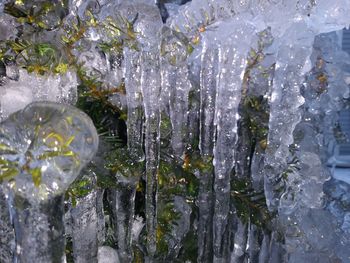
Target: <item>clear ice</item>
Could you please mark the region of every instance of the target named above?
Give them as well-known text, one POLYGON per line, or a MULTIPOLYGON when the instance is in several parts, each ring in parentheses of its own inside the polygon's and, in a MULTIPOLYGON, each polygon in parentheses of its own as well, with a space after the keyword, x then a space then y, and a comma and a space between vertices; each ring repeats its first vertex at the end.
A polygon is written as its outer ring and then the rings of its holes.
POLYGON ((64 262, 65 258, 64 250, 65 246, 64 225, 64 208, 63 201, 65 191, 79 174, 83 166, 88 163, 97 150, 98 140, 96 130, 90 119, 86 114, 71 106, 49 102, 37 102, 29 105, 23 109, 12 114, 0 124, 1 166, 1 178, 15 232, 15 262, 64 262))
MULTIPOLYGON (((118 158, 126 164, 110 175, 116 185, 103 189, 97 188, 98 175, 88 169, 80 171, 96 151, 98 138, 91 122, 81 113, 70 106, 37 101, 49 101, 73 104, 77 102, 79 78, 73 70, 60 75, 37 75, 15 65, 19 61, 0 63, 0 144, 0 177, 3 182, 0 191, 0 262, 11 262, 13 257, 21 262, 62 262, 66 259, 62 249, 65 244, 65 235, 71 238, 74 262, 139 262, 140 256, 147 262, 255 262, 259 263, 350 262, 350 199, 349 172, 350 162, 349 113, 350 55, 341 50, 341 31, 350 24, 348 0, 183 0, 117 0, 83 1, 71 0, 62 24, 72 23, 77 15, 83 22, 87 20, 128 22, 133 28, 132 41, 124 46, 118 56, 101 50, 101 45, 116 38, 104 29, 93 27, 86 30, 74 54, 78 63, 86 66, 86 74, 102 83, 104 91, 122 85, 125 92, 109 97, 107 101, 126 113, 126 144, 118 158), (79 179, 89 179, 93 190, 88 195, 69 202, 64 231, 63 194, 80 172, 79 179), (187 172, 191 174, 198 185, 192 188, 187 172), (179 194, 184 188, 192 194, 179 194), (173 187, 166 193, 165 183, 173 187), (170 163, 175 167, 171 169, 163 163, 170 163), (109 215, 105 210, 105 202, 109 207, 109 215)), ((0 11, 0 41, 13 40, 23 33, 16 20, 0 11)), ((52 30, 43 39, 54 38, 56 22, 52 17, 52 30)), ((120 34, 126 27, 115 30, 120 34)))

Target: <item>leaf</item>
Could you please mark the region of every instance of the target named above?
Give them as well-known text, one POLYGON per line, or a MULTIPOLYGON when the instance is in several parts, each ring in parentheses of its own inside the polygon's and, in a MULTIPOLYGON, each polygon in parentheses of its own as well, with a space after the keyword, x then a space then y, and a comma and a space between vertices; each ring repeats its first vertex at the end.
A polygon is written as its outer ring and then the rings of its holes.
POLYGON ((0 143, 0 154, 14 154, 17 152, 14 149, 3 143, 0 143))
POLYGON ((64 141, 64 138, 59 134, 55 132, 52 132, 50 133, 46 136, 45 141, 51 138, 55 139, 60 143, 57 145, 55 145, 55 141, 50 143, 51 144, 46 144, 51 147, 52 147, 60 145, 62 145, 64 141))
POLYGON ((43 44, 38 44, 37 46, 37 50, 40 56, 51 56, 56 53, 55 52, 54 48, 51 45, 46 43, 41 43, 43 44))
POLYGON ((270 221, 273 216, 269 211, 266 204, 266 200, 265 195, 263 191, 256 191, 251 187, 251 183, 249 181, 245 180, 234 179, 231 183, 231 189, 233 190, 231 193, 232 201, 237 211, 237 214, 243 222, 248 222, 249 220, 256 225, 262 227, 266 227, 270 221))
POLYGON ((41 183, 42 177, 41 169, 39 168, 33 168, 35 169, 30 169, 30 171, 29 171, 32 176, 33 184, 34 182, 35 187, 39 187, 41 183))
POLYGON ((57 64, 57 65, 54 70, 56 72, 54 73, 62 74, 67 72, 69 67, 70 66, 66 63, 61 63, 57 64))
POLYGON ((64 143, 63 147, 67 148, 67 147, 71 146, 70 145, 73 141, 75 137, 74 135, 70 137, 69 137, 67 141, 64 143))
POLYGON ((13 178, 19 174, 19 173, 18 169, 14 168, 1 168, 0 173, 0 179, 3 180, 8 180, 13 178))
POLYGON ((26 17, 27 15, 24 11, 14 5, 17 3, 6 3, 4 7, 4 12, 14 17, 18 18, 22 17, 26 17))

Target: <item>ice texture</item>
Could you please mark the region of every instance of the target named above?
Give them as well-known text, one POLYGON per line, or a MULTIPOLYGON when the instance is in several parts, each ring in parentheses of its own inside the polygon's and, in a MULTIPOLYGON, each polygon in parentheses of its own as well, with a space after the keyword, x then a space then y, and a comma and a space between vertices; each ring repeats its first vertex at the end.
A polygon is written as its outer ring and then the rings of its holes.
POLYGON ((162 93, 168 92, 168 97, 170 98, 169 105, 169 114, 172 126, 172 136, 171 143, 175 155, 179 157, 183 155, 185 148, 185 139, 188 110, 188 98, 192 85, 189 79, 189 71, 186 59, 187 59, 187 55, 188 41, 184 35, 176 32, 167 27, 163 27, 162 32, 161 54, 162 54, 161 68, 162 80, 162 93))
POLYGON ((238 107, 241 97, 240 97, 244 72, 246 63, 246 56, 249 50, 250 39, 254 32, 254 28, 247 24, 241 24, 239 18, 231 23, 218 25, 223 32, 231 32, 227 37, 229 45, 224 42, 219 43, 218 48, 218 75, 216 91, 215 114, 214 124, 216 125, 216 140, 214 148, 214 158, 213 162, 215 169, 214 190, 215 194, 214 217, 213 219, 214 223, 213 237, 214 241, 214 253, 216 257, 221 257, 223 248, 222 238, 227 226, 227 220, 229 212, 230 186, 230 178, 234 163, 234 148, 232 147, 236 142, 237 136, 238 107), (237 31, 228 31, 228 27, 237 28, 237 31), (235 43, 233 46, 231 42, 235 43))
POLYGON ((144 159, 143 146, 143 112, 142 97, 140 81, 141 74, 140 67, 140 52, 129 49, 124 49, 124 57, 127 58, 124 62, 124 74, 126 94, 127 107, 128 111, 127 124, 128 149, 133 159, 142 161, 144 159))
MULTIPOLYGON (((69 1, 69 13, 63 23, 70 23, 77 14, 82 21, 90 19, 87 10, 99 21, 111 20, 128 22, 133 28, 133 44, 128 43, 118 55, 102 51, 99 45, 116 37, 97 27, 88 28, 79 44, 83 51, 74 50, 87 75, 105 84, 102 88, 125 87, 125 92, 109 97, 108 101, 127 113, 127 139, 125 156, 130 157, 132 168, 111 175, 117 186, 106 191, 111 211, 110 219, 115 248, 101 246, 103 190, 94 189, 69 209, 69 234, 73 241, 73 254, 76 262, 130 262, 142 255, 146 262, 182 261, 186 250, 194 246, 197 252, 196 262, 262 262, 266 263, 301 262, 349 262, 350 231, 348 157, 344 154, 349 144, 349 132, 342 122, 349 106, 350 59, 339 47, 339 33, 328 33, 350 25, 348 0, 233 0, 197 0, 187 1, 118 0, 82 1, 69 1), (190 172, 200 182, 189 198, 176 193, 182 182, 190 189, 187 178, 175 179, 165 176, 175 185, 170 200, 168 233, 163 233, 158 219, 160 207, 158 203, 160 179, 159 163, 168 160, 177 165, 175 170, 190 172), (145 196, 141 215, 136 215, 137 190, 145 196), (267 218, 256 218, 255 209, 262 209, 267 218), (236 182, 244 182, 247 189, 239 189, 236 182), (145 194, 139 189, 145 179, 145 194), (161 242, 163 237, 166 242, 166 253, 161 242), (144 162, 146 168, 135 169, 144 162), (194 244, 187 242, 190 235, 194 244), (169 138, 169 146, 164 143, 169 138)), ((39 100, 75 103, 77 80, 75 73, 69 71, 62 75, 39 76, 17 68, 14 62, 0 63, 0 96, 1 118, 9 118, 0 125, 2 142, 0 149, 7 164, 15 165, 1 169, 11 213, 7 214, 4 203, 0 201, 0 245, 0 261, 9 262, 15 245, 10 216, 15 226, 16 240, 15 256, 27 262, 36 257, 43 262, 53 256, 59 262, 64 260, 64 253, 53 246, 63 247, 62 195, 94 151, 97 137, 90 123, 82 122, 83 131, 76 134, 71 127, 74 117, 64 117, 65 111, 53 110, 64 107, 49 103, 29 104, 39 100), (30 249, 29 259, 24 259, 24 251, 34 243, 36 249, 30 249), (40 120, 41 105, 51 105, 40 120), (54 125, 46 125, 47 114, 52 114, 54 125), (49 228, 53 224, 57 229, 56 233, 49 228), (56 252, 46 256, 48 250, 56 252), (83 132, 92 135, 87 139, 83 132), (75 153, 85 152, 86 157, 75 153)), ((21 32, 16 20, 0 14, 0 40, 13 39, 21 32)), ((57 19, 53 16, 52 27, 57 26, 57 19)), ((50 32, 43 39, 54 37, 50 32)))
POLYGON ((12 262, 15 243, 13 226, 10 223, 10 215, 9 211, 3 190, 1 188, 0 190, 0 245, 1 249, 0 254, 0 262, 8 263, 12 262))
POLYGON ((60 193, 63 193, 79 174, 83 166, 87 164, 95 153, 97 149, 98 139, 97 133, 91 120, 86 114, 73 107, 73 106, 48 102, 36 102, 29 105, 22 110, 11 114, 6 120, 1 123, 1 136, 0 140, 2 147, 1 155, 8 164, 13 173, 6 176, 7 170, 2 170, 2 177, 9 182, 9 187, 16 193, 29 200, 45 200, 60 193), (10 181, 13 177, 14 182, 10 181))
POLYGON ((29 105, 22 110, 12 114, 0 124, 1 138, 1 154, 2 162, 1 177, 5 184, 7 198, 16 236, 15 259, 24 262, 63 262, 65 257, 64 250, 65 241, 64 234, 64 217, 63 193, 79 174, 83 166, 89 162, 97 150, 98 140, 96 130, 88 116, 74 107, 67 105, 62 105, 50 102, 37 102, 29 105))
POLYGON ((140 60, 141 75, 140 82, 143 101, 145 121, 145 149, 146 171, 146 201, 145 209, 146 215, 147 245, 148 253, 152 256, 156 251, 157 205, 157 171, 159 163, 160 131, 160 103, 159 99, 161 92, 161 83, 159 49, 160 41, 161 18, 157 7, 151 4, 141 3, 135 6, 139 12, 139 17, 135 24, 135 28, 139 33, 139 39, 141 45, 140 60))
MULTIPOLYGON (((218 53, 215 45, 211 45, 209 40, 203 43, 203 49, 201 58, 200 89, 200 142, 199 147, 204 160, 209 162, 213 155, 214 142, 212 139, 215 133, 214 121, 215 109, 216 87, 217 80, 216 77, 218 70, 218 53)), ((213 210, 213 194, 212 187, 213 185, 212 170, 202 172, 199 189, 198 204, 199 211, 198 234, 198 259, 202 262, 210 262, 212 255, 212 246, 211 242, 213 234, 212 230, 213 226, 212 216, 213 210)))
POLYGON ((289 154, 289 147, 293 142, 293 132, 297 123, 300 121, 300 111, 299 107, 304 103, 304 99, 300 93, 300 87, 304 79, 304 71, 312 51, 313 36, 305 36, 300 44, 296 42, 297 36, 289 35, 298 33, 300 27, 305 27, 305 24, 294 24, 286 33, 286 37, 283 37, 283 41, 287 41, 287 43, 281 43, 276 55, 275 78, 274 77, 270 101, 270 118, 269 122, 268 149, 265 158, 265 193, 267 197, 267 204, 271 209, 277 206, 279 198, 274 196, 276 186, 273 182, 279 181, 272 176, 280 176, 286 168, 286 164, 282 165, 286 161, 289 154), (291 117, 285 119, 286 115, 291 117), (293 47, 290 46, 293 42, 293 47))
POLYGON ((63 75, 43 76, 39 76, 34 73, 29 73, 25 70, 19 69, 19 79, 9 79, 5 81, 5 85, 1 86, 0 96, 0 103, 2 119, 7 118, 10 114, 22 109, 33 101, 47 101, 71 103, 72 104, 76 102, 77 96, 77 89, 78 81, 75 73, 69 71, 63 75))
POLYGON ((86 262, 97 263, 98 251, 98 247, 104 243, 105 239, 105 226, 103 206, 103 190, 99 189, 96 189, 96 176, 89 170, 85 169, 79 179, 82 180, 89 180, 90 186, 92 189, 86 196, 78 198, 70 209, 69 213, 70 219, 71 234, 72 239, 74 262, 86 262))
MULTIPOLYGON (((138 44, 138 49, 124 49, 124 73, 127 105, 128 113, 127 127, 128 139, 128 148, 132 158, 136 161, 141 161, 146 160, 146 226, 148 235, 147 242, 148 253, 155 254, 156 244, 155 230, 156 232, 157 175, 156 177, 159 155, 159 137, 160 103, 159 99, 161 90, 160 61, 159 57, 160 33, 162 22, 158 7, 151 1, 136 1, 124 2, 123 0, 117 8, 118 12, 130 21, 134 21, 134 30, 137 32, 136 37, 138 44), (145 149, 143 154, 143 128, 144 130, 145 149)), ((121 235, 120 246, 126 245, 125 249, 130 249, 130 234, 133 215, 128 213, 125 216, 128 227, 122 231, 130 231, 121 235), (126 244, 121 241, 126 238, 122 237, 124 235, 127 239, 126 244)), ((123 193, 116 193, 118 198, 123 193)), ((132 192, 136 189, 130 189, 132 192)))
MULTIPOLYGON (((347 262, 347 255, 339 252, 349 241, 344 230, 335 222, 341 218, 345 219, 346 215, 338 210, 335 200, 326 202, 329 194, 331 182, 323 183, 330 178, 330 172, 324 165, 326 158, 325 154, 328 148, 332 152, 332 146, 334 142, 334 134, 329 130, 337 116, 337 111, 343 107, 342 98, 348 98, 348 88, 345 83, 346 73, 340 73, 340 68, 346 56, 338 47, 338 36, 334 32, 317 36, 314 41, 311 59, 313 66, 306 78, 306 82, 302 88, 302 94, 305 98, 305 103, 302 109, 303 115, 293 134, 295 143, 299 149, 294 155, 298 160, 300 169, 293 171, 287 178, 287 189, 281 198, 279 209, 281 217, 287 229, 285 237, 286 246, 292 262, 303 260, 320 255, 325 251, 342 261, 347 262), (328 207, 336 216, 332 218, 330 214, 321 209, 329 202, 328 207), (328 220, 315 222, 315 217, 326 218, 328 220), (301 248, 300 244, 309 244, 308 250, 301 248), (334 235, 326 233, 331 229, 335 230, 334 235), (320 77, 327 75, 327 83, 320 77), (337 242, 337 236, 341 237, 341 242, 337 242), (333 61, 328 65, 324 61, 333 61), (317 226, 322 224, 322 230, 317 226), (296 232, 303 234, 296 236, 296 232), (316 234, 318 230, 320 237, 316 234), (337 56, 339 60, 334 60, 337 56)), ((325 260, 320 256, 319 261, 325 260)))
POLYGON ((109 204, 112 209, 112 223, 114 227, 114 238, 116 242, 120 259, 124 262, 129 262, 132 258, 132 249, 133 241, 137 241, 138 235, 142 229, 137 228, 141 226, 134 225, 137 224, 134 219, 135 209, 135 202, 136 188, 137 180, 139 180, 139 176, 132 175, 131 174, 129 178, 121 174, 117 174, 118 189, 114 189, 109 191, 108 195, 109 199, 109 204))
POLYGON ((106 246, 100 246, 98 250, 98 262, 101 263, 120 263, 119 257, 117 251, 110 247, 106 246))

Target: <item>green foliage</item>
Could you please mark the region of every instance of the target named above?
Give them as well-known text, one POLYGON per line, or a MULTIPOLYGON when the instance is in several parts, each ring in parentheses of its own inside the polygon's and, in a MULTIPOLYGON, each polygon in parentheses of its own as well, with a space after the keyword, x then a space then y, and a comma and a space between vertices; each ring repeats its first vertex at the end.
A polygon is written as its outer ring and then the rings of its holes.
POLYGON ((245 223, 251 222, 257 226, 261 227, 266 229, 274 216, 274 214, 270 213, 266 205, 266 199, 263 191, 256 191, 252 188, 249 180, 243 179, 233 179, 231 182, 231 199, 236 209, 237 216, 245 223))
POLYGON ((158 211, 157 220, 158 218, 156 234, 157 242, 157 253, 160 255, 167 255, 168 251, 168 249, 167 236, 170 235, 174 225, 177 225, 177 220, 181 218, 181 214, 174 209, 174 204, 170 201, 165 201, 162 198, 158 204, 158 211))
POLYGON ((71 184, 69 188, 66 192, 65 198, 66 200, 70 199, 72 203, 72 206, 75 207, 77 203, 78 199, 87 196, 94 188, 95 190, 96 186, 94 182, 93 175, 88 175, 90 176, 85 176, 79 177, 71 184))
POLYGON ((125 148, 117 148, 111 152, 111 154, 107 157, 106 168, 111 171, 112 174, 119 174, 120 176, 127 177, 134 177, 138 178, 141 177, 142 173, 144 170, 144 162, 135 162, 128 153, 127 149, 125 148))
MULTIPOLYGON (((66 198, 72 200, 73 207, 79 199, 85 196, 97 187, 106 188, 118 188, 116 173, 126 178, 140 179, 145 169, 145 162, 136 162, 129 156, 126 145, 125 127, 126 113, 111 103, 109 98, 117 93, 125 94, 124 82, 117 87, 108 87, 98 75, 87 71, 86 65, 78 64, 78 57, 83 48, 81 43, 86 40, 86 32, 91 29, 97 30, 109 39, 98 44, 97 48, 103 53, 115 56, 121 56, 124 48, 139 50, 134 24, 137 16, 131 21, 119 16, 113 19, 109 17, 104 21, 98 21, 91 12, 87 11, 84 18, 79 17, 66 21, 58 15, 55 23, 48 23, 47 17, 52 15, 58 7, 65 10, 68 1, 46 1, 34 6, 29 0, 18 0, 5 5, 5 12, 15 17, 22 26, 30 27, 33 32, 48 32, 55 28, 58 35, 55 40, 46 41, 26 35, 21 36, 15 40, 0 41, 0 61, 8 60, 15 61, 19 67, 40 75, 51 74, 63 74, 70 70, 75 71, 81 83, 78 89, 78 99, 77 106, 91 117, 97 129, 104 148, 102 167, 89 167, 97 175, 97 184, 86 177, 80 177, 71 185, 66 194, 66 198)), ((200 157, 197 140, 181 159, 174 159, 169 151, 172 126, 169 118, 162 116, 161 127, 161 159, 159 164, 158 177, 157 236, 157 251, 159 258, 166 258, 169 252, 168 240, 181 215, 174 207, 174 197, 179 196, 184 197, 192 206, 192 214, 196 213, 195 201, 198 195, 199 181, 196 174, 213 174, 213 157, 200 157)), ((269 115, 267 98, 250 95, 248 89, 251 70, 263 60, 263 49, 265 44, 259 41, 258 50, 251 50, 248 59, 248 69, 244 77, 244 86, 242 119, 251 132, 251 144, 260 146, 261 151, 265 150, 268 130, 267 126, 269 115)), ((235 207, 238 217, 244 222, 251 222, 265 229, 274 215, 269 213, 266 206, 264 193, 254 191, 249 181, 234 179, 231 183, 231 200, 235 207)), ((200 35, 210 23, 210 20, 204 22, 196 36, 191 40, 185 39, 181 33, 172 31, 178 38, 176 42, 161 46, 161 54, 167 57, 172 65, 182 62, 193 50, 193 46, 199 43, 200 35), (183 51, 182 56, 176 56, 179 47, 183 51)), ((181 242, 180 258, 175 262, 197 261, 197 237, 192 220, 192 227, 181 242)), ((0 180, 12 178, 18 174, 17 163, 0 160, 0 180)), ((59 151, 44 153, 43 159, 61 155, 75 157, 68 149, 69 142, 67 148, 63 145, 59 151)), ((35 168, 29 171, 36 186, 41 183, 41 171, 35 168)), ((143 255, 139 249, 135 248, 134 262, 142 262, 143 255)), ((144 198, 144 188, 140 182, 137 187, 137 192, 144 198)), ((67 242, 68 262, 72 255, 71 242, 67 242)), ((13 150, 0 144, 0 153, 13 150)), ((144 207, 140 206, 137 213, 142 214, 144 207)), ((196 96, 191 92, 191 101, 196 96)), ((114 244, 114 240, 109 240, 109 245, 114 244)))
POLYGON ((66 246, 65 250, 66 258, 67 263, 74 263, 73 250, 73 244, 72 239, 71 237, 67 237, 66 240, 66 246))
MULTIPOLYGON (((158 180, 159 191, 158 194, 158 212, 157 242, 157 250, 159 257, 166 257, 169 252, 168 241, 171 237, 173 228, 177 225, 177 221, 182 215, 174 209, 174 196, 180 196, 185 197, 192 205, 198 194, 199 182, 193 172, 197 168, 205 169, 206 165, 197 158, 192 159, 189 155, 181 167, 177 160, 161 160, 159 165, 158 180)), ((183 252, 187 255, 187 249, 193 249, 194 244, 189 241, 187 235, 181 244, 186 252, 183 252), (189 246, 190 242, 192 246, 184 247, 187 243, 189 246)))
POLYGON ((267 138, 268 132, 269 110, 269 105, 267 99, 262 96, 258 97, 254 96, 247 96, 244 101, 242 116, 243 120, 249 129, 251 133, 252 140, 259 143, 262 149, 266 149, 267 138))
POLYGON ((32 73, 36 73, 42 75, 49 73, 55 73, 62 74, 66 72, 69 67, 68 63, 56 46, 50 43, 31 42, 31 40, 19 39, 14 40, 9 40, 0 43, 1 50, 0 60, 11 60, 16 62, 17 66, 27 69, 28 72, 32 73))
POLYGON ((7 2, 4 7, 4 12, 16 18, 19 23, 26 24, 33 26, 36 30, 51 30, 61 25, 63 16, 62 14, 67 14, 68 10, 68 0, 54 1, 43 1, 21 0, 7 2))
POLYGON ((173 162, 169 161, 165 162, 166 161, 161 160, 159 165, 158 180, 159 191, 161 196, 163 197, 163 192, 165 198, 171 198, 175 195, 185 196, 186 198, 193 199, 198 195, 198 187, 199 183, 197 178, 195 176, 191 171, 185 169, 178 164, 174 160, 173 162))
POLYGON ((288 180, 288 176, 293 173, 300 171, 300 163, 299 159, 295 156, 293 156, 287 163, 287 167, 283 172, 281 175, 284 180, 288 180))
POLYGON ((81 48, 79 41, 86 39, 86 32, 92 27, 106 36, 111 41, 106 41, 99 44, 100 50, 106 53, 115 54, 122 54, 123 47, 128 47, 137 50, 138 46, 136 39, 136 33, 133 28, 133 23, 120 16, 115 19, 107 17, 105 21, 98 21, 89 10, 86 11, 84 19, 76 17, 66 21, 65 17, 68 13, 68 0, 52 1, 41 1, 17 0, 6 3, 4 9, 5 13, 15 17, 20 25, 24 26, 27 31, 40 32, 44 35, 54 29, 56 30, 48 42, 43 42, 40 37, 33 37, 32 34, 23 34, 14 40, 0 41, 0 60, 6 59, 16 61, 18 66, 40 75, 49 74, 64 74, 69 70, 76 71, 84 84, 88 84, 87 75, 81 74, 82 65, 78 65, 77 63, 81 48))

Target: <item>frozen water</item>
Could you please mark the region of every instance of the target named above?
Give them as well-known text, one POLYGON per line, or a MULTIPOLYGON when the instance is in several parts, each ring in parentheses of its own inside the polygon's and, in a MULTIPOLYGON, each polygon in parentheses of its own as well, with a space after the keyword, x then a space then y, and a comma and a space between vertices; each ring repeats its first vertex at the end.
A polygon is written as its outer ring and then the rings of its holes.
POLYGON ((101 263, 120 263, 120 262, 117 251, 110 247, 105 246, 101 246, 98 250, 98 262, 101 263))
POLYGON ((94 127, 90 119, 83 113, 71 106, 45 102, 33 103, 21 110, 12 114, 0 124, 1 138, 1 156, 2 162, 1 177, 6 183, 6 193, 16 236, 15 259, 24 262, 64 262, 64 226, 63 217, 64 213, 63 198, 63 193, 78 175, 82 167, 90 160, 97 150, 98 138, 94 127))
POLYGON ((217 81, 214 124, 216 125, 216 140, 214 148, 214 158, 213 162, 215 169, 214 190, 215 194, 214 217, 214 228, 213 232, 214 244, 214 253, 217 257, 221 257, 223 249, 222 238, 226 228, 229 211, 230 187, 230 178, 234 163, 234 149, 232 146, 236 143, 237 137, 238 107, 241 97, 240 97, 246 61, 246 56, 249 50, 250 39, 254 33, 254 29, 248 24, 241 24, 239 17, 230 24, 221 24, 217 32, 230 32, 223 42, 219 42, 218 49, 218 77, 217 81), (234 31, 228 31, 229 27, 238 29, 234 31), (233 46, 230 42, 235 43, 233 46))
POLYGON ((132 245, 133 241, 137 241, 136 237, 142 229, 142 222, 138 222, 139 219, 134 220, 135 207, 136 184, 139 177, 132 175, 128 178, 125 175, 117 174, 118 185, 118 189, 114 190, 110 190, 108 197, 113 212, 112 217, 112 221, 114 228, 114 237, 116 241, 118 247, 118 251, 120 258, 123 262, 127 262, 131 260, 132 250, 132 245), (141 229, 137 228, 141 227, 141 229))
MULTIPOLYGON (((0 105, 2 114, 2 118, 7 118, 10 114, 22 109, 33 101, 47 101, 71 103, 75 103, 77 98, 77 87, 78 81, 75 73, 69 72, 63 75, 56 75, 48 77, 39 76, 34 73, 27 73, 27 71, 21 69, 19 72, 19 80, 14 80, 10 79, 6 81, 5 85, 1 87, 1 92, 0 105)), ((9 76, 8 71, 6 76, 9 76)))
POLYGON ((139 17, 135 24, 135 29, 139 34, 139 40, 141 47, 141 54, 140 58, 141 70, 141 80, 140 82, 143 101, 145 121, 145 147, 146 169, 146 201, 145 210, 146 214, 147 244, 148 254, 153 256, 156 251, 157 198, 157 170, 159 162, 160 132, 160 103, 159 98, 161 94, 160 55, 159 49, 161 22, 161 18, 158 9, 155 5, 141 3, 136 6, 139 13, 139 17))
MULTIPOLYGON (((105 227, 103 207, 103 190, 99 189, 94 189, 85 196, 77 199, 75 205, 71 207, 69 212, 70 218, 71 233, 73 248, 74 262, 95 262, 97 263, 98 247, 103 244, 105 227)), ((83 171, 83 176, 80 176, 79 180, 89 180, 91 189, 96 187, 96 176, 90 172, 83 171)))
POLYGON ((161 62, 162 86, 162 93, 170 93, 166 96, 170 98, 169 105, 169 113, 172 126, 172 137, 171 142, 174 153, 176 156, 180 157, 184 154, 185 146, 186 123, 188 112, 188 100, 189 92, 192 87, 191 83, 189 80, 189 71, 186 59, 188 54, 187 52, 188 42, 185 36, 166 27, 163 27, 162 33, 161 52, 163 58, 161 62))
POLYGON ((8 263, 12 262, 14 248, 15 244, 13 227, 10 223, 10 215, 4 194, 2 189, 0 189, 0 245, 1 249, 0 254, 0 262, 8 263))
MULTIPOLYGON (((111 222, 115 248, 101 246, 99 221, 102 217, 102 191, 95 189, 70 208, 69 215, 75 262, 130 262, 141 254, 150 262, 181 260, 187 256, 185 251, 195 246, 198 255, 189 262, 349 262, 349 221, 348 168, 347 148, 349 141, 347 128, 338 112, 349 107, 349 56, 340 51, 338 33, 327 33, 350 25, 348 0, 250 0, 238 1, 224 0, 160 1, 143 0, 121 1, 80 1, 72 0, 68 15, 62 5, 63 24, 73 22, 75 14, 86 22, 93 16, 99 21, 114 21, 121 24, 115 36, 98 27, 87 28, 82 39, 77 44, 82 50, 74 50, 87 75, 103 83, 101 89, 124 86, 126 91, 107 99, 127 114, 127 141, 124 155, 131 158, 130 169, 111 175, 118 187, 108 190, 108 200, 111 207, 111 222), (166 176, 172 186, 167 226, 159 226, 158 186, 163 184, 158 165, 165 160, 175 163, 176 177, 166 176), (118 55, 102 50, 100 44, 113 40, 125 29, 132 26, 131 39, 118 55), (275 218, 260 219, 254 210, 265 209, 265 201, 268 209, 265 213, 275 218), (191 173, 199 180, 198 190, 183 173, 191 173), (177 192, 184 184, 192 195, 184 197, 177 192), (238 189, 237 182, 244 181, 246 189, 238 189), (165 235, 166 245, 160 243, 165 235), (195 244, 188 243, 189 236, 195 244), (169 233, 161 233, 165 227, 169 233)), ((0 66, 0 102, 2 118, 10 117, 1 124, 3 161, 13 166, 0 169, 10 192, 8 196, 18 239, 16 252, 19 257, 32 240, 37 241, 39 235, 32 225, 37 224, 42 233, 37 244, 45 251, 57 244, 64 245, 62 220, 54 220, 58 232, 51 238, 48 224, 54 211, 60 219, 63 213, 61 196, 96 149, 97 136, 90 122, 84 121, 72 128, 76 116, 83 116, 66 105, 74 114, 68 117, 51 103, 29 104, 41 100, 75 103, 78 81, 73 71, 60 75, 41 76, 30 73, 6 60, 0 66), (54 123, 45 121, 50 113, 54 123), (51 105, 44 113, 41 105, 51 105), (77 126, 83 126, 83 131, 77 133, 77 126), (23 241, 22 234, 32 237, 23 241), (49 205, 60 209, 51 211, 49 205)), ((0 210, 1 245, 6 245, 6 252, 0 252, 0 261, 9 261, 14 242, 8 214, 0 210)), ((23 31, 16 20, 3 13, 0 17, 0 40, 17 38, 23 31)), ((56 39, 52 31, 39 36, 39 40, 56 39)), ((57 26, 57 15, 51 14, 52 29, 57 26)), ((65 258, 61 250, 54 256, 59 262, 65 258)))
POLYGON ((126 95, 128 113, 127 124, 128 148, 131 155, 133 159, 138 160, 144 160, 143 145, 143 110, 141 89, 140 80, 141 75, 140 66, 140 56, 139 52, 128 49, 124 49, 124 57, 129 58, 124 61, 124 72, 126 95))
POLYGON ((11 172, 2 169, 2 178, 9 182, 9 187, 16 193, 29 200, 45 200, 60 193, 63 193, 74 180, 79 173, 82 167, 88 163, 97 150, 98 140, 97 134, 93 124, 86 114, 71 106, 58 104, 49 102, 37 102, 29 105, 22 110, 11 115, 6 120, 1 123, 1 136, 0 140, 2 147, 1 157, 9 166, 11 172), (9 180, 14 179, 15 184, 9 180))

